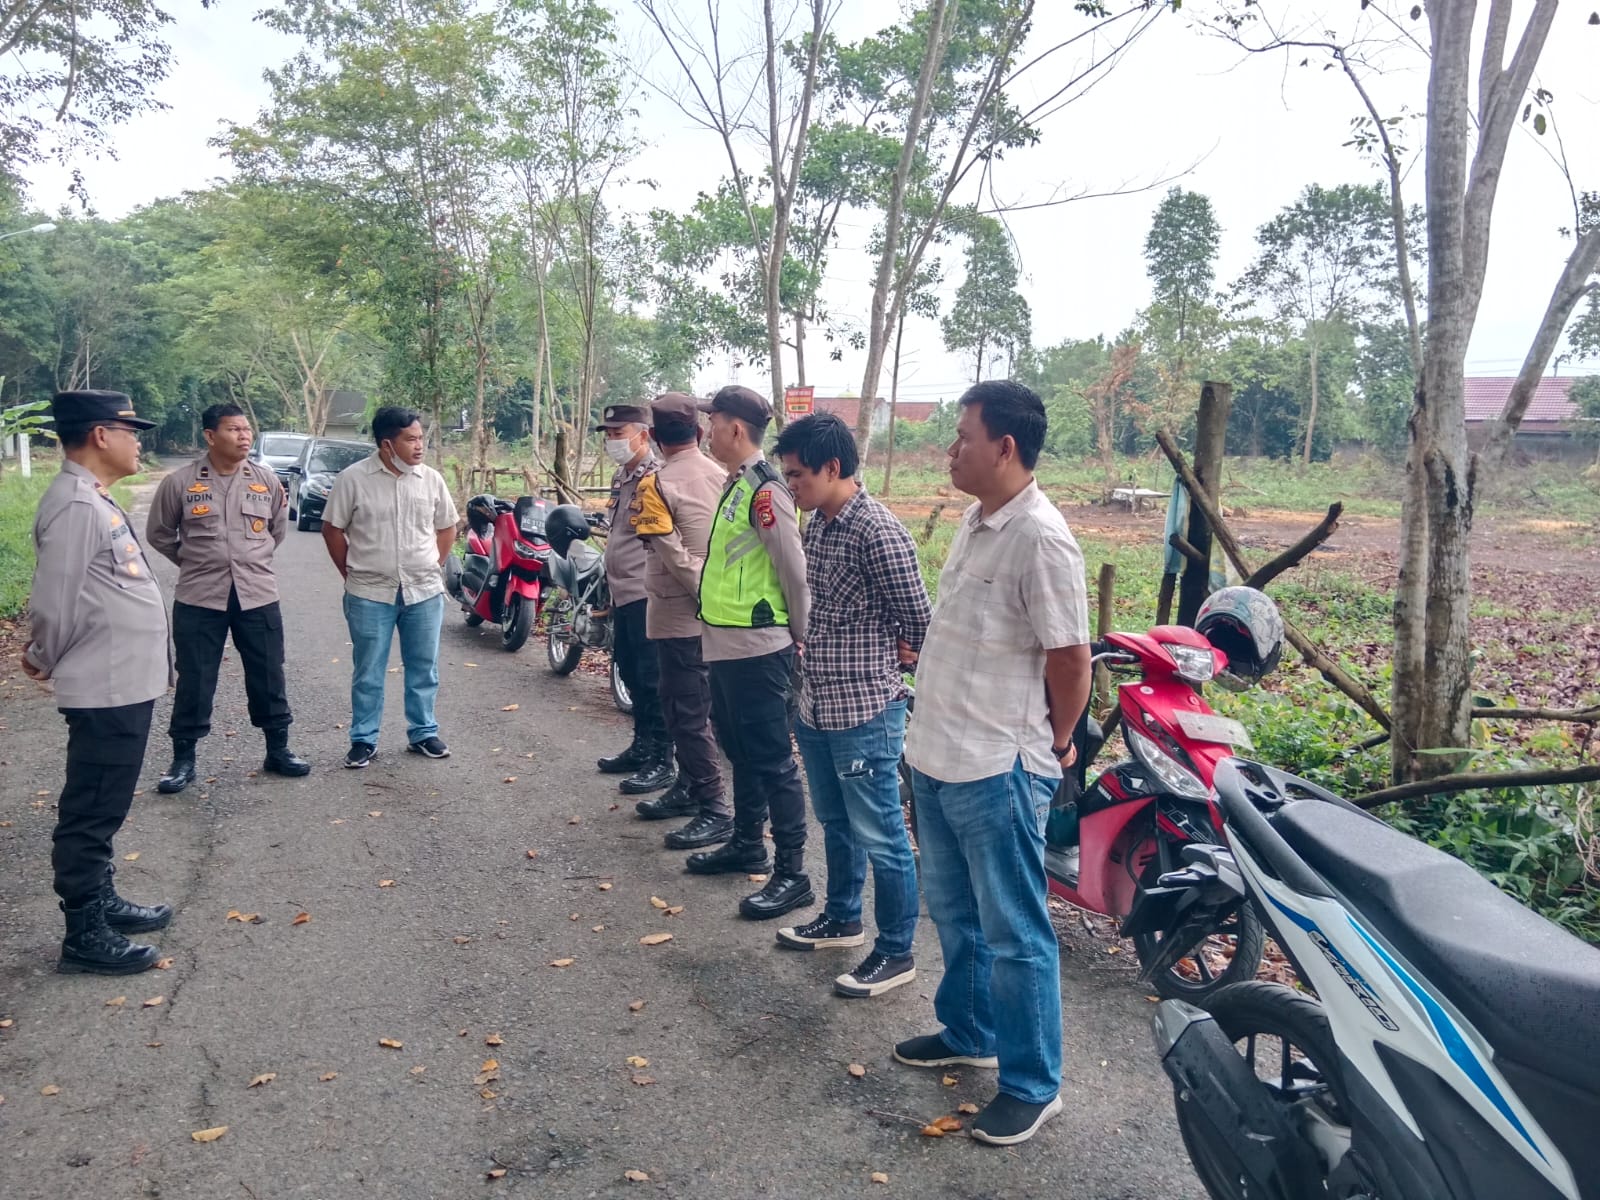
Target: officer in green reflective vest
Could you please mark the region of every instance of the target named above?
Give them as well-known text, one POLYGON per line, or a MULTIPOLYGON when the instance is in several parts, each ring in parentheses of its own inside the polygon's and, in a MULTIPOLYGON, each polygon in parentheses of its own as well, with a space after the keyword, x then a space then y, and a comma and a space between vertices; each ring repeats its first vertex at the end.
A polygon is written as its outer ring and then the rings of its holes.
POLYGON ((762 890, 741 900, 740 913, 749 919, 771 919, 813 902, 814 892, 802 865, 806 832, 804 795, 790 740, 801 645, 809 608, 804 559, 794 501, 776 470, 764 458, 759 444, 773 414, 769 401, 751 389, 729 385, 698 407, 710 415, 710 454, 731 472, 715 511, 700 589, 703 655, 710 672, 713 726, 733 771, 734 826, 731 840, 717 849, 691 855, 686 864, 691 873, 771 873, 762 890), (769 816, 776 855, 770 863, 765 848, 765 827, 769 816))

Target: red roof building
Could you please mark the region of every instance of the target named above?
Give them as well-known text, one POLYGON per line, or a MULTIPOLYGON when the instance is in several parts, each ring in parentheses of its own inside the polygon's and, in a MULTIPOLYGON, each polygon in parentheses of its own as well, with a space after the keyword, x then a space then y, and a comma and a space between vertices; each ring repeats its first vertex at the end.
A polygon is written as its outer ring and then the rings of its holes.
MULTIPOLYGON (((1539 380, 1520 427, 1525 433, 1565 433, 1578 413, 1575 403, 1568 398, 1575 377, 1557 377, 1545 376, 1539 380)), ((1515 381, 1515 377, 1468 377, 1465 381, 1465 405, 1466 421, 1469 426, 1495 421, 1501 414, 1515 381)))
MULTIPOLYGON (((859 417, 861 401, 855 397, 837 397, 815 396, 813 402, 815 411, 833 413, 853 429, 859 417)), ((929 419, 937 408, 937 402, 921 401, 898 401, 895 407, 897 420, 920 423, 929 419)), ((887 427, 889 412, 889 400, 880 397, 875 403, 873 428, 878 431, 887 427)))

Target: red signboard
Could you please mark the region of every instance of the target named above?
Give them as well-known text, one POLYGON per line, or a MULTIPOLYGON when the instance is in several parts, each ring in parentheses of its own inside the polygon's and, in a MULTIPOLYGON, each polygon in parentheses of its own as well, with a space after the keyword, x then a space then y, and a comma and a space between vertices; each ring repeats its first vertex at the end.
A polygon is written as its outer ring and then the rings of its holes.
POLYGON ((814 387, 796 387, 792 386, 785 389, 785 413, 789 416, 802 416, 811 414, 813 410, 814 387))

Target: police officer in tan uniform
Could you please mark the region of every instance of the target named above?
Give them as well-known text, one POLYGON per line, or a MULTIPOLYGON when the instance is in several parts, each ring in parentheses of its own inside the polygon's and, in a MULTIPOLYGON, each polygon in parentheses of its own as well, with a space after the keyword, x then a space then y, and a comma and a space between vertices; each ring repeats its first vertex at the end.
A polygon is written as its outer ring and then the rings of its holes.
POLYGON ((710 721, 711 703, 709 672, 702 655, 702 625, 698 616, 698 593, 714 515, 727 471, 700 450, 701 430, 695 398, 673 391, 657 397, 650 407, 652 435, 663 456, 658 471, 639 479, 629 514, 632 528, 649 550, 645 576, 647 599, 646 633, 658 656, 660 701, 666 728, 673 741, 679 768, 678 781, 663 795, 639 802, 635 810, 646 820, 691 815, 691 822, 665 835, 668 849, 694 850, 728 840, 733 831, 732 808, 726 794, 710 721))
POLYGON ((245 412, 233 403, 209 406, 201 416, 208 453, 166 476, 159 486, 146 524, 147 544, 179 566, 172 621, 179 679, 169 727, 174 759, 157 788, 167 795, 183 791, 196 777, 195 745, 209 733, 218 671, 230 632, 242 667, 251 723, 264 732, 267 750, 263 771, 293 777, 308 775, 311 766, 288 749, 288 730, 292 717, 286 693, 283 626, 272 559, 286 532, 284 488, 272 470, 247 462, 254 435, 245 412))
POLYGON ((111 484, 139 471, 139 433, 155 424, 138 416, 128 395, 106 391, 59 392, 52 400, 53 418, 66 460, 40 501, 33 530, 36 564, 30 600, 31 639, 21 659, 24 672, 36 681, 50 681, 69 730, 65 779, 53 839, 54 885, 67 921, 58 971, 129 975, 156 965, 156 948, 130 942, 124 934, 165 928, 173 915, 169 905, 137 905, 118 896, 113 883, 113 840, 127 815, 144 758, 155 700, 170 684, 169 632, 164 598, 126 514, 109 494, 111 484))

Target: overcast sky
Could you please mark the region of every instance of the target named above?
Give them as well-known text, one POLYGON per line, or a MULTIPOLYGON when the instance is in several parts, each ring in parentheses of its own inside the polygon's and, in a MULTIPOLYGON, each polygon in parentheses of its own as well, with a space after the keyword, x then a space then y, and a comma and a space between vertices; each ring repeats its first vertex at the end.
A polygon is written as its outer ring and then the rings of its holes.
MULTIPOLYGON (((1010 154, 996 171, 997 193, 1009 203, 1036 203, 1060 194, 1113 190, 1187 172, 1177 183, 1210 196, 1224 231, 1218 272, 1221 285, 1239 276, 1254 255, 1254 231, 1309 183, 1378 182, 1377 166, 1345 146, 1357 102, 1342 77, 1279 55, 1250 57, 1195 28, 1206 0, 1192 0, 1179 16, 1163 16, 1114 73, 1082 100, 1046 121, 1039 146, 1010 154)), ((253 21, 250 0, 225 0, 209 9, 181 0, 170 37, 178 63, 158 92, 170 109, 134 120, 116 134, 118 159, 80 163, 98 213, 113 218, 150 201, 207 185, 228 171, 208 142, 223 120, 248 121, 267 100, 262 71, 283 61, 296 45, 253 21)), ((1017 241, 1037 346, 1122 331, 1150 296, 1141 250, 1151 215, 1165 187, 1149 191, 1014 213, 1007 218, 1017 241)), ((1488 283, 1467 365, 1471 374, 1515 374, 1570 247, 1557 232, 1573 218, 1567 183, 1528 131, 1514 137, 1498 199, 1488 283)), ((629 173, 637 181, 627 200, 633 207, 686 207, 727 172, 716 137, 694 127, 650 85, 675 85, 675 64, 653 44, 632 4, 613 0, 630 52, 642 61, 641 132, 646 148, 629 173)), ((1579 186, 1600 187, 1600 31, 1585 25, 1590 6, 1563 6, 1537 80, 1555 94, 1558 120, 1579 186)), ((900 395, 911 400, 955 397, 971 377, 970 364, 944 351, 936 321, 908 322, 900 395)), ((864 216, 845 228, 828 270, 828 295, 836 312, 866 315, 875 265, 864 250, 872 221, 864 216)), ((1424 110, 1426 78, 1420 57, 1396 55, 1374 92, 1381 111, 1424 110)), ((835 364, 817 346, 807 357, 819 395, 860 389, 864 355, 852 352, 835 364)), ((849 41, 899 18, 895 0, 847 0, 836 32, 849 41)), ((1029 49, 1035 54, 1083 26, 1065 0, 1044 2, 1029 49)), ((34 203, 49 209, 71 202, 66 171, 41 168, 31 180, 34 203)), ((1060 86, 1044 66, 1020 80, 1015 98, 1024 103, 1060 86)), ((696 381, 705 388, 728 381, 731 365, 719 358, 696 381)), ((946 302, 961 278, 959 253, 947 251, 946 302)), ((1312 6, 1294 0, 1291 11, 1312 31, 1320 27, 1312 6)), ((1411 200, 1421 200, 1421 166, 1410 177, 1411 200)), ((1342 16, 1356 6, 1331 2, 1319 7, 1342 16)), ((742 379, 759 384, 759 375, 746 366, 742 379)), ((1419 121, 1407 132, 1420 144, 1419 121)))

